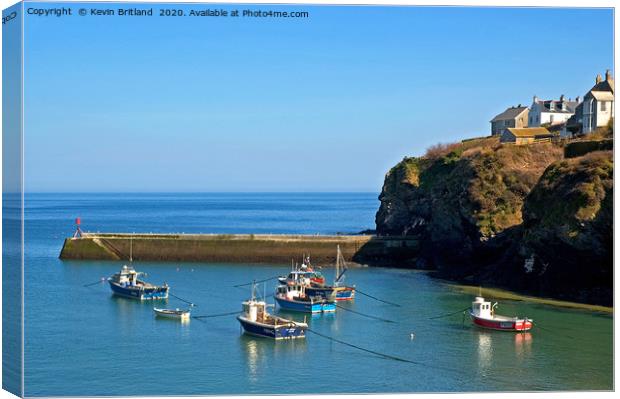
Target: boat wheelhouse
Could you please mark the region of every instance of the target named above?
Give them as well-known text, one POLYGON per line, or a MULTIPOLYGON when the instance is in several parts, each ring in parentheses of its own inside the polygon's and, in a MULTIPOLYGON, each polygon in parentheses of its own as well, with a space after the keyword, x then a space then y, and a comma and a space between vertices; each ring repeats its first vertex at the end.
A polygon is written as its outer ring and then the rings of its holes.
POLYGON ((306 287, 303 283, 296 282, 278 286, 274 297, 281 309, 292 311, 311 313, 322 313, 335 312, 336 306, 334 302, 319 296, 311 296, 306 293, 306 287))
POLYGON ((242 302, 242 313, 237 318, 241 325, 245 333, 261 337, 271 338, 276 340, 305 338, 305 332, 308 327, 307 323, 298 322, 269 314, 266 309, 268 305, 263 301, 259 301, 255 298, 253 285, 251 299, 246 301, 242 302))
POLYGON ((524 332, 530 330, 533 325, 533 320, 527 318, 511 317, 498 315, 494 312, 498 304, 496 303, 492 305, 490 301, 486 301, 483 297, 478 296, 472 303, 472 306, 470 310, 470 315, 474 324, 480 327, 489 329, 505 331, 515 331, 524 332))
POLYGON ((154 285, 139 279, 138 277, 145 274, 142 272, 138 272, 131 266, 124 265, 119 272, 111 276, 108 280, 112 292, 116 295, 140 300, 168 299, 169 286, 165 283, 161 286, 154 285))
POLYGON ((322 286, 325 284, 325 279, 323 275, 319 272, 314 270, 310 263, 310 257, 304 257, 304 263, 299 267, 293 267, 290 273, 286 276, 282 276, 278 277, 278 281, 282 284, 286 284, 292 282, 302 282, 307 285, 322 286))

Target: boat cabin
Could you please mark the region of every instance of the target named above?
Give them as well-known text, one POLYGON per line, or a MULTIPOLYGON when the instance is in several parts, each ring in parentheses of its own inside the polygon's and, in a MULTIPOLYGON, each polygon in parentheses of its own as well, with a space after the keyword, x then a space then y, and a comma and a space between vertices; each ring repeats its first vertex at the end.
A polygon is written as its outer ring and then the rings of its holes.
POLYGON ((138 283, 138 275, 139 273, 135 271, 131 266, 124 265, 118 275, 118 283, 122 286, 136 286, 138 283))
POLYGON ((494 309, 497 303, 492 305, 490 301, 485 301, 483 297, 475 297, 475 299, 472 303, 472 314, 477 317, 486 318, 492 318, 494 313, 494 309))
POLYGON ((257 301, 252 299, 247 301, 242 302, 242 308, 244 317, 254 322, 258 320, 264 320, 266 313, 266 303, 263 301, 257 301))
POLYGON ((305 284, 298 282, 294 282, 286 285, 282 285, 277 287, 276 294, 285 297, 289 299, 296 298, 294 297, 302 298, 306 296, 305 289, 305 284))

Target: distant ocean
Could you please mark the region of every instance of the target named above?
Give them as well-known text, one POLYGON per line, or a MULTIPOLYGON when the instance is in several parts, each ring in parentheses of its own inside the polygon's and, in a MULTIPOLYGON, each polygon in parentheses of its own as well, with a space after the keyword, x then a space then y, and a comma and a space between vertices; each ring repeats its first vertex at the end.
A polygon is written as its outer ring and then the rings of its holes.
MULTIPOLYGON (((355 233, 367 229, 374 229, 374 217, 379 206, 378 193, 144 193, 64 194, 26 194, 26 218, 33 225, 39 225, 53 234, 61 233, 67 235, 72 232, 74 218, 82 218, 83 229, 87 231, 115 232, 202 233, 282 233, 315 234, 355 233)), ((36 240, 38 234, 30 238, 36 240)))
MULTIPOLYGON (((402 305, 398 308, 359 294, 354 302, 341 305, 355 312, 338 309, 335 314, 306 318, 313 331, 366 349, 409 360, 404 362, 364 352, 311 333, 303 341, 277 342, 240 334, 239 323, 231 316, 191 320, 185 324, 153 317, 153 303, 113 297, 106 283, 96 283, 118 271, 124 262, 102 261, 63 261, 57 258, 65 238, 73 234, 75 217, 81 217, 83 230, 95 232, 275 233, 331 234, 352 233, 374 228, 374 216, 379 206, 378 193, 298 193, 120 194, 27 194, 25 216, 25 396, 37 396, 277 394, 483 391, 613 389, 613 319, 607 315, 565 310, 522 302, 501 301, 502 312, 530 317, 545 327, 524 335, 474 329, 458 310, 470 305, 472 297, 453 290, 422 272, 393 268, 350 268, 344 281, 369 294, 402 305), (432 320, 441 313, 455 315, 432 320)), ((196 303, 194 316, 236 312, 250 293, 249 288, 234 286, 287 273, 288 265, 157 262, 133 262, 137 270, 147 272, 146 281, 170 284, 171 293, 196 303)), ((274 312, 302 322, 305 315, 285 313, 275 307, 274 312)), ((276 283, 270 279, 259 290, 271 295, 276 283)), ((162 306, 185 307, 184 303, 172 297, 162 306)), ((322 269, 329 282, 334 278, 332 267, 322 269)))

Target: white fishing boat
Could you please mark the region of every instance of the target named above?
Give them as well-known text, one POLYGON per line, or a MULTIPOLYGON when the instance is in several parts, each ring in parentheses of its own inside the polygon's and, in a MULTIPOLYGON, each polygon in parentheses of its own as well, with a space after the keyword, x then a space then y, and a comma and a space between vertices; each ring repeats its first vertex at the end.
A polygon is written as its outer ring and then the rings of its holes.
POLYGON ((175 319, 184 320, 189 320, 191 314, 190 310, 175 309, 153 308, 155 315, 159 317, 175 319))

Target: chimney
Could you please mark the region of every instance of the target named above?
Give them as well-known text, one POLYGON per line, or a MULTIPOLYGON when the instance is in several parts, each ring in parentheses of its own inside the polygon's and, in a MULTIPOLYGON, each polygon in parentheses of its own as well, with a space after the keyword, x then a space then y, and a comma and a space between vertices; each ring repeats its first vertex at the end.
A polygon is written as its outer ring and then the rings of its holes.
POLYGON ((580 96, 578 96, 575 98, 575 102, 579 103, 580 101, 580 96))
POLYGON ((595 82, 597 84, 601 82, 602 80, 602 78, 600 74, 597 74, 595 82))
POLYGON ((535 104, 538 100, 538 98, 535 94, 533 97, 533 101, 535 104))
POLYGON ((605 80, 609 82, 611 79, 611 74, 609 69, 607 69, 605 75, 605 80))
POLYGON ((560 102, 563 102, 564 101, 564 97, 563 93, 560 97, 560 102))

